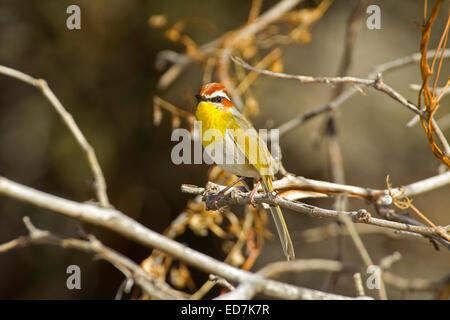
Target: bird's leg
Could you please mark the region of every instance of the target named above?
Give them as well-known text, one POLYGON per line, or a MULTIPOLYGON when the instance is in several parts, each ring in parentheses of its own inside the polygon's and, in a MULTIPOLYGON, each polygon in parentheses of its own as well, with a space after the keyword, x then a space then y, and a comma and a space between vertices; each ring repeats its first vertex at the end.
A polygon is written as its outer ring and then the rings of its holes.
POLYGON ((221 197, 225 195, 227 191, 233 187, 233 186, 242 181, 246 178, 244 177, 239 177, 239 179, 238 179, 220 191, 214 196, 212 200, 215 206, 217 207, 216 203, 219 199, 221 197))
POLYGON ((254 186, 251 192, 250 193, 249 200, 250 198, 250 204, 254 207, 256 207, 256 204, 253 198, 254 198, 255 193, 256 195, 257 190, 259 187, 261 183, 261 178, 254 186))
POLYGON ((246 176, 242 182, 247 192, 249 192, 253 189, 254 183, 254 178, 247 177, 246 176))
POLYGON ((238 183, 244 180, 246 178, 244 177, 239 177, 238 179, 229 185, 225 188, 221 190, 218 194, 220 194, 225 195, 225 194, 227 191, 238 183))

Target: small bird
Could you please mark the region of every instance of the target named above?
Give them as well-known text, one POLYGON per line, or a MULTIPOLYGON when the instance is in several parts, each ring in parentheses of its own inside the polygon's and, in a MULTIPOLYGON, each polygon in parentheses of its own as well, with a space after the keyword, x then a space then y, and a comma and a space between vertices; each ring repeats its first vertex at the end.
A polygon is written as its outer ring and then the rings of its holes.
MULTIPOLYGON (((197 120, 201 122, 201 129, 202 144, 208 154, 216 164, 226 171, 242 178, 248 177, 253 178, 258 182, 251 194, 251 199, 260 182, 264 191, 272 194, 274 190, 272 184, 278 165, 272 157, 266 145, 252 125, 237 109, 231 100, 225 87, 219 83, 209 83, 202 86, 199 92, 196 96, 198 103, 195 115, 197 120)), ((274 220, 281 242, 283 250, 287 260, 295 260, 295 255, 293 245, 283 216, 279 206, 267 206, 263 206, 269 209, 274 220)))

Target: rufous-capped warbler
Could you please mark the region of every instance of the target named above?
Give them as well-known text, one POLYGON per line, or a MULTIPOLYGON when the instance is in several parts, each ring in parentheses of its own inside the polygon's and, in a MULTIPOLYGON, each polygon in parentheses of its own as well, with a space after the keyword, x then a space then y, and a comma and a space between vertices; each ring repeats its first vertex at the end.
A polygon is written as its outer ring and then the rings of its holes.
MULTIPOLYGON (((201 129, 202 144, 209 155, 217 165, 226 171, 240 177, 250 177, 261 182, 264 191, 270 193, 274 191, 272 184, 278 165, 271 155, 266 144, 261 138, 250 122, 240 113, 231 100, 225 87, 219 83, 210 83, 202 86, 196 97, 198 101, 197 109, 195 114, 198 121, 201 121, 201 129)), ((288 260, 295 259, 294 249, 280 206, 266 206, 270 211, 274 220, 281 242, 284 253, 288 260)))

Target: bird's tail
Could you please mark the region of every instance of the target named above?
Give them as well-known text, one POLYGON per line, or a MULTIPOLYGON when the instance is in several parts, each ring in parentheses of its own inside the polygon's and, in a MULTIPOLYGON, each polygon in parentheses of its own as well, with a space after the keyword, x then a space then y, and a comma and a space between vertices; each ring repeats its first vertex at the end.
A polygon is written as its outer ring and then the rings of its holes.
MULTIPOLYGON (((275 223, 282 246, 285 255, 288 260, 295 260, 295 254, 293 245, 280 207, 278 206, 272 206, 266 205, 265 208, 270 210, 275 223)), ((273 192, 272 180, 272 176, 264 176, 262 180, 262 185, 265 192, 273 192)))

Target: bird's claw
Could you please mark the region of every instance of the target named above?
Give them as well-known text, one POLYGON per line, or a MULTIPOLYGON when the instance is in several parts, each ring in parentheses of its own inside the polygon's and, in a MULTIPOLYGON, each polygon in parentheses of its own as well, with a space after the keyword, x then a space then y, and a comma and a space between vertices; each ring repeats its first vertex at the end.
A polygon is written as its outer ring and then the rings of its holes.
POLYGON ((256 189, 252 189, 254 190, 250 191, 249 198, 250 203, 255 209, 257 206, 257 204, 255 199, 254 198, 254 197, 256 193, 256 189))
POLYGON ((210 194, 205 202, 207 211, 208 210, 219 210, 220 208, 220 206, 218 204, 218 203, 220 199, 222 195, 223 197, 223 193, 219 192, 219 193, 211 195, 210 194))

